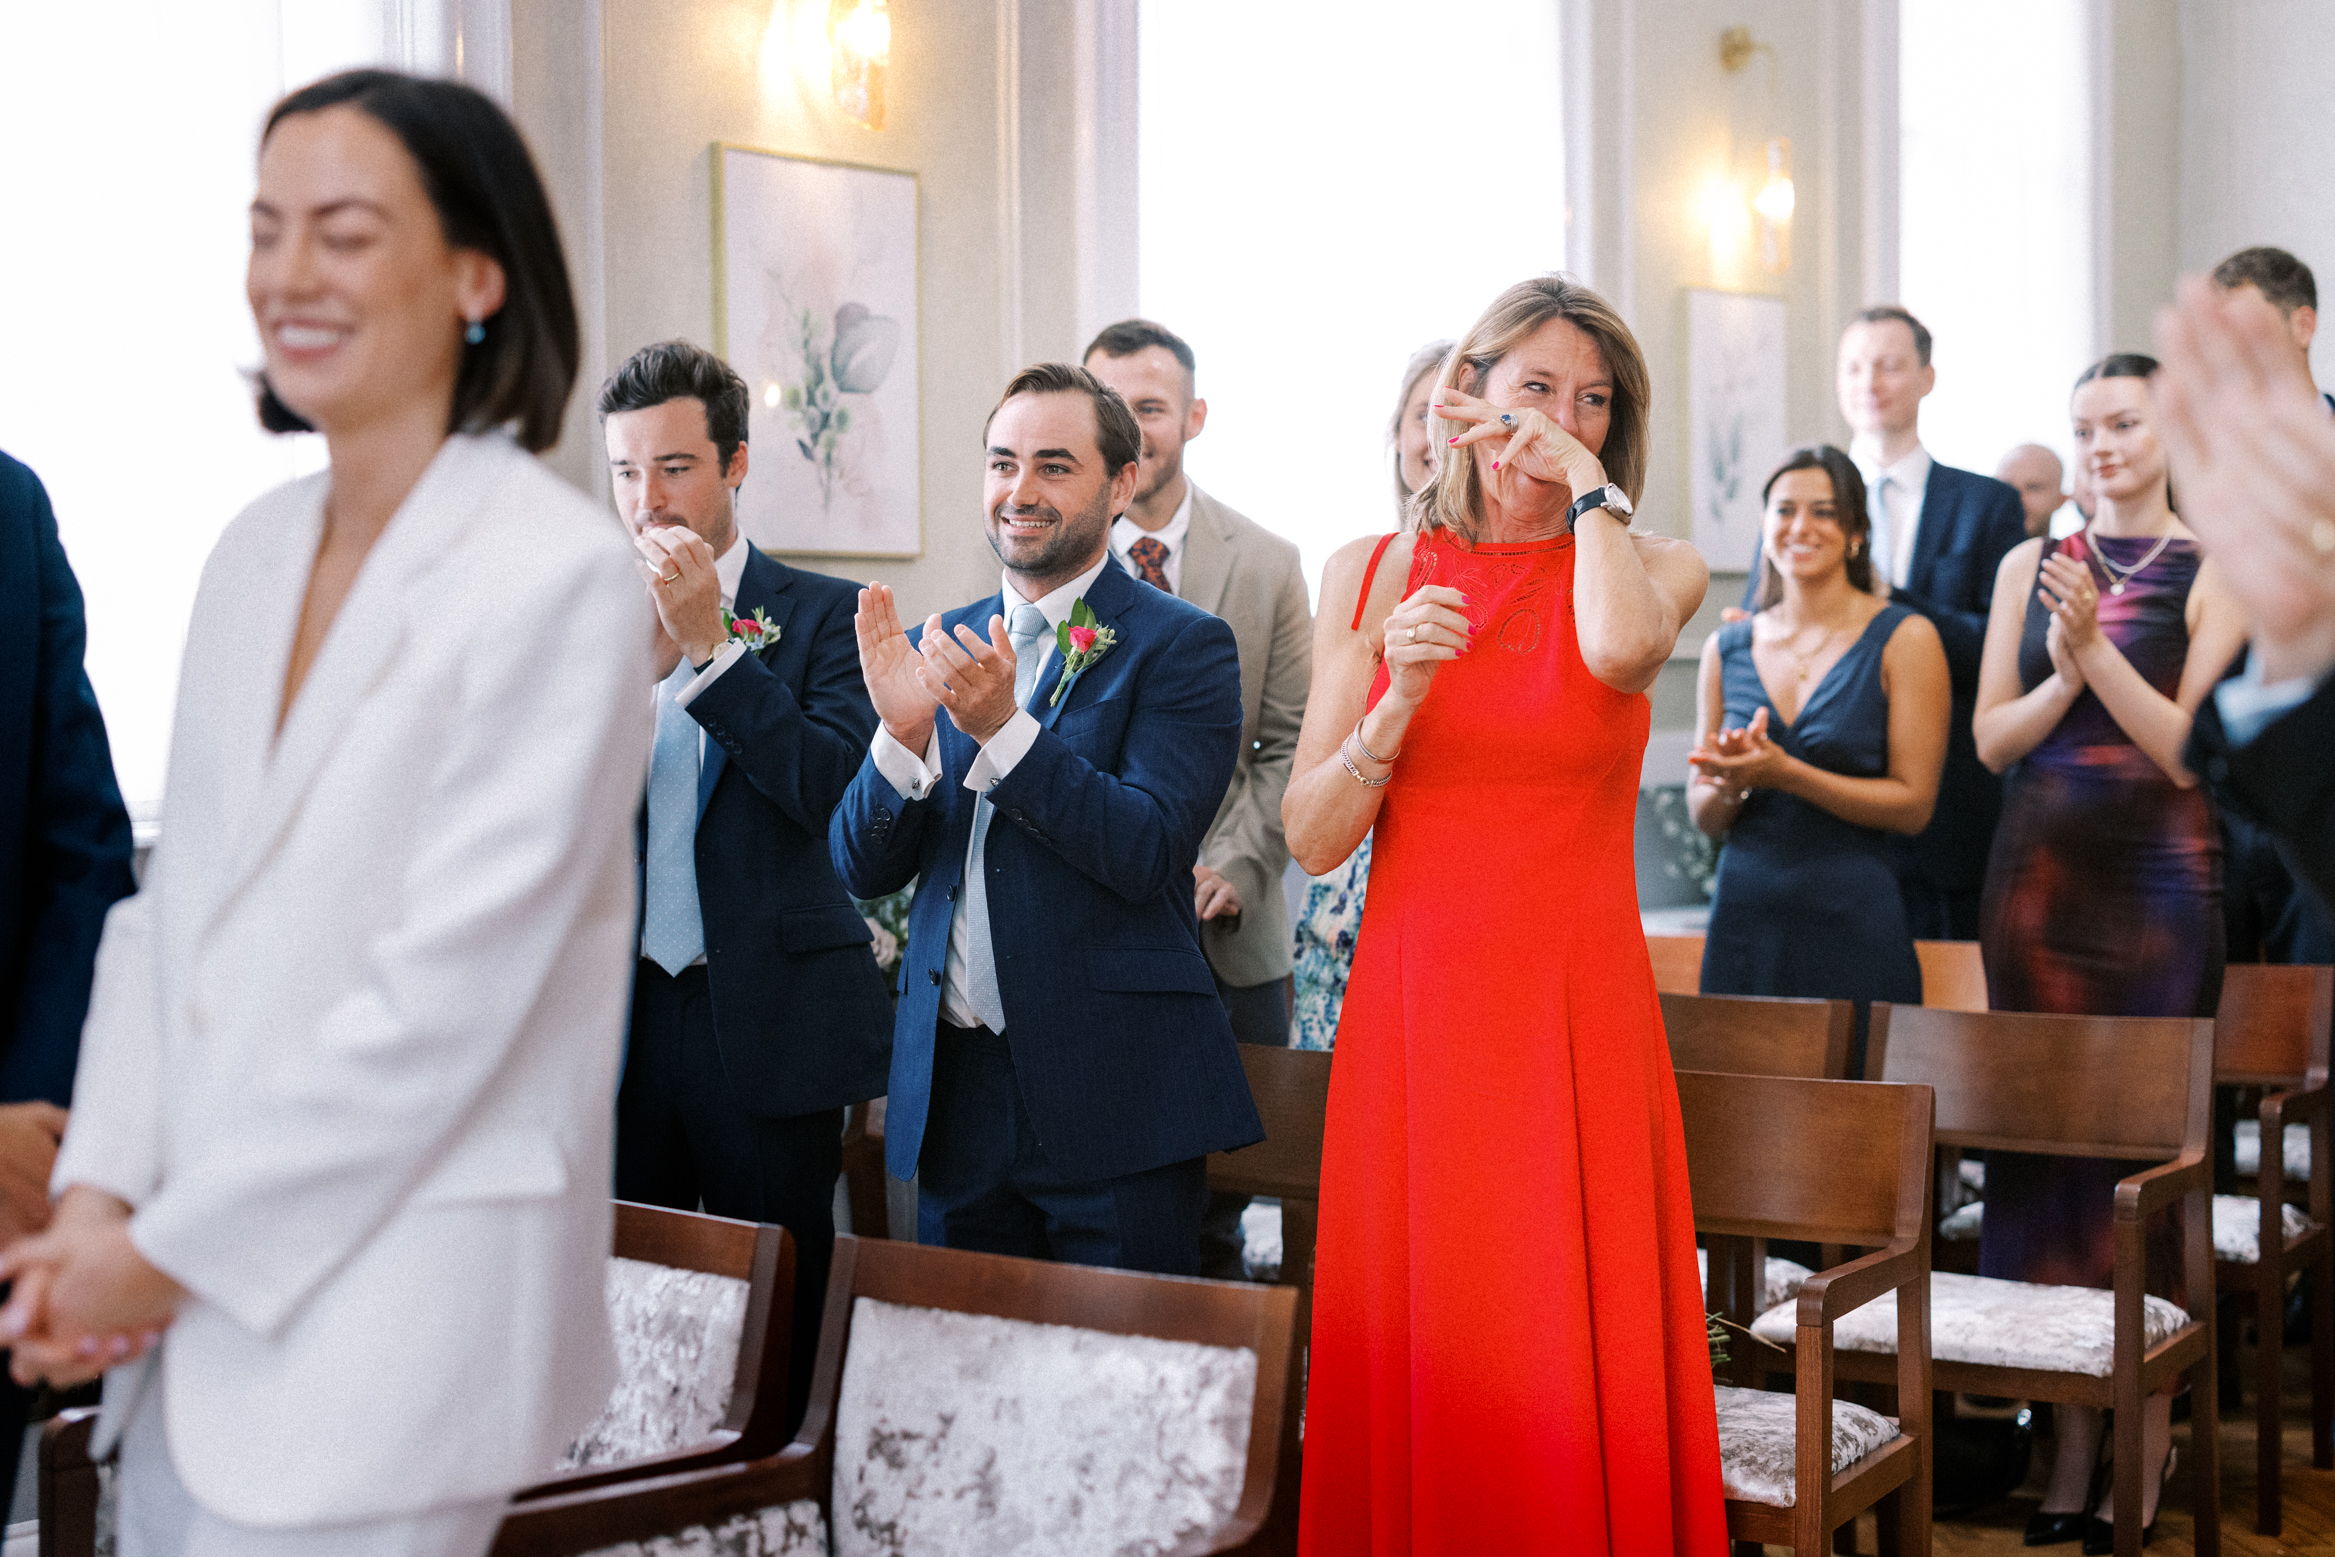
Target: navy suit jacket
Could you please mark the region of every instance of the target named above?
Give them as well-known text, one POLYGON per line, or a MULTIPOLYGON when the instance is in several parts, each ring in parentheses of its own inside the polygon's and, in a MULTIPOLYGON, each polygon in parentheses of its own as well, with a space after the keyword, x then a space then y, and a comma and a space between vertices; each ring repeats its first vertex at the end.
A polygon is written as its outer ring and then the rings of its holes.
MULTIPOLYGON (((1118 641, 1050 706, 1064 663, 1053 655, 1027 705, 1044 727, 1027 754, 989 792, 996 809, 985 843, 988 900, 1005 1028, 1023 1101, 1048 1158, 1070 1178, 1107 1179, 1254 1143, 1264 1137, 1225 1012, 1199 946, 1191 879, 1199 848, 1234 773, 1243 718, 1237 647, 1229 625, 1173 595, 1136 583, 1114 560, 1106 562, 1085 601, 1118 641)), ((976 798, 961 783, 980 748, 942 716, 938 722, 943 777, 924 800, 906 801, 867 758, 836 813, 829 838, 845 883, 865 898, 917 881, 894 1036, 886 1133, 888 1169, 902 1179, 916 1171, 931 1100, 933 1055, 952 914, 961 891, 976 798)), ((1004 601, 995 595, 942 618, 983 632, 1004 601)))
POLYGON ((30 469, 0 453, 0 1024, 0 1102, 42 1099, 65 1105, 70 1097, 98 942, 108 908, 133 891, 131 828, 118 791, 105 728, 83 665, 85 634, 82 596, 66 559, 45 489, 30 469))
MULTIPOLYGON (((1994 478, 1932 462, 1905 587, 1892 589, 1892 600, 1919 611, 1937 627, 1949 666, 1953 694, 1948 745, 1933 819, 1920 835, 1896 840, 1900 875, 1916 875, 1944 891, 1971 891, 1982 885, 1991 841, 2001 806, 2001 782, 1978 760, 1972 727, 1981 657, 1996 575, 2004 556, 2026 538, 2024 510, 2015 488, 1994 478)), ((1756 609, 1760 569, 1756 548, 1743 607, 1756 609)))
POLYGON ((708 737, 700 777, 695 857, 716 1039, 728 1078, 750 1115, 782 1118, 842 1106, 883 1094, 889 1065, 891 1012, 868 926, 840 882, 826 846, 827 823, 867 748, 877 724, 859 668, 853 617, 857 590, 847 581, 792 568, 750 549, 734 605, 743 617, 761 608, 779 628, 778 641, 735 662, 688 706, 708 737))
POLYGON ((2308 701, 2271 721, 2248 744, 2232 745, 2213 697, 2207 697, 2196 712, 2186 759, 2219 803, 2273 833, 2291 870, 2316 891, 2322 903, 2335 904, 2335 767, 2327 759, 2335 749, 2335 676, 2325 678, 2308 701))

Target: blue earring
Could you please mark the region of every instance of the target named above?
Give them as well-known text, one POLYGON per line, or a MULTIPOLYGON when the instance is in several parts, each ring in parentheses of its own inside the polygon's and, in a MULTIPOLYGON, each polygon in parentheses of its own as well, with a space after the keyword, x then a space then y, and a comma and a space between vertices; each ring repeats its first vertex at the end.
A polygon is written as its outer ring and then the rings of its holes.
POLYGON ((482 343, 486 334, 484 322, 478 319, 469 320, 464 333, 466 344, 475 345, 482 343))

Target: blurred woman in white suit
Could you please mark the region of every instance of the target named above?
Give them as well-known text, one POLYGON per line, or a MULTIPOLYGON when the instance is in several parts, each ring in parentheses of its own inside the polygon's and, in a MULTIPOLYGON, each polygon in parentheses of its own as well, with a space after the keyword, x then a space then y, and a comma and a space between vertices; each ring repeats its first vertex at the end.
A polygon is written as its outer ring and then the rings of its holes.
POLYGON ((509 1490, 539 1477, 604 1402, 614 1371, 605 1313, 612 1104, 636 930, 632 826, 650 744, 650 616, 619 525, 530 457, 555 441, 579 357, 574 306, 549 207, 526 148, 504 113, 467 87, 357 71, 297 91, 273 110, 262 138, 247 292, 266 354, 259 411, 270 429, 322 431, 332 469, 261 497, 228 528, 205 566, 186 646, 158 849, 145 888, 108 919, 49 1229, 0 1257, 16 1288, 1 1319, 20 1377, 66 1382, 108 1369, 98 1447, 120 1441, 120 1548, 125 1557, 484 1553, 509 1490))

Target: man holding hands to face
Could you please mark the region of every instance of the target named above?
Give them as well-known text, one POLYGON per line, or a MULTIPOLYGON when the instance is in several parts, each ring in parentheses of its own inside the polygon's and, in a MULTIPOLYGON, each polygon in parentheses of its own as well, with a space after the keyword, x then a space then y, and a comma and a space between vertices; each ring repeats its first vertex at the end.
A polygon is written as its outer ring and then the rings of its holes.
POLYGON ((986 427, 985 527, 1004 569, 1000 593, 927 621, 916 639, 904 634, 888 587, 863 590, 856 621, 861 667, 882 726, 832 822, 829 842, 846 885, 868 898, 917 882, 895 1026, 887 1122, 887 1167, 902 1179, 918 1173, 921 1242, 1170 1274, 1196 1273, 1207 1154, 1262 1138, 1225 1011, 1198 943, 1192 867, 1234 770, 1242 722, 1240 673, 1232 628, 1199 608, 1133 580, 1108 553, 1108 527, 1134 494, 1141 435, 1124 401, 1083 368, 1044 363, 1016 375, 986 427))

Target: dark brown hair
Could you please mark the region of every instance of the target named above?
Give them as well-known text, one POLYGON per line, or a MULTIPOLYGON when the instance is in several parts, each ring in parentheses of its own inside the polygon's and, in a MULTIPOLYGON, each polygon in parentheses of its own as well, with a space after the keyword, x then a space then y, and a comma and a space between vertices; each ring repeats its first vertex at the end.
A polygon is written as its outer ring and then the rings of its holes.
POLYGON ((1015 396, 1026 394, 1081 393, 1092 402, 1096 424, 1098 449, 1105 465, 1106 480, 1140 459, 1141 429, 1123 398, 1086 368, 1062 363, 1041 363, 1025 368, 1011 380, 984 424, 984 436, 998 409, 1015 396))
MULTIPOLYGON (((340 72, 287 95, 269 112, 261 145, 286 118, 344 105, 362 111, 395 134, 415 163, 449 246, 482 253, 502 267, 506 286, 503 308, 484 322, 484 340, 463 348, 448 432, 479 432, 513 423, 522 446, 536 453, 555 445, 580 358, 578 325, 570 280, 549 200, 523 139, 503 109, 478 91, 457 83, 369 69, 340 72)), ((277 398, 262 376, 259 388, 259 418, 273 433, 315 430, 277 398)))
POLYGON ((2212 272, 2211 281, 2224 291, 2253 284, 2282 315, 2290 317, 2298 306, 2317 309, 2315 279, 2308 265, 2286 250, 2267 245, 2245 248, 2225 258, 2212 272))
POLYGON ((709 438, 715 447, 721 472, 725 475, 737 449, 748 441, 750 400, 748 385, 723 359, 693 343, 677 339, 642 348, 625 361, 601 388, 596 407, 602 420, 613 413, 648 409, 676 399, 694 398, 703 404, 709 438))
POLYGON ((1919 365, 1926 368, 1931 362, 1933 340, 1930 332, 1909 310, 1894 304, 1869 307, 1856 314, 1852 321, 1869 325, 1890 322, 1902 323, 1910 330, 1919 365))
POLYGON ((1110 358, 1123 358, 1155 346, 1167 350, 1184 369, 1188 378, 1196 383, 1196 359, 1189 344, 1164 326, 1149 320, 1137 318, 1122 321, 1106 327, 1090 343, 1081 357, 1082 364, 1099 352, 1110 358))
MULTIPOLYGON (((1787 473, 1804 469, 1820 469, 1828 474, 1834 490, 1835 521, 1849 545, 1845 565, 1849 585, 1862 592, 1872 593, 1874 578, 1869 544, 1870 526, 1864 479, 1848 454, 1834 445, 1805 445, 1791 451, 1766 480, 1761 493, 1763 511, 1773 486, 1787 473)), ((1763 546, 1760 556, 1760 585, 1757 606, 1763 610, 1779 602, 1783 591, 1780 573, 1763 546)))
MULTIPOLYGON (((2160 367, 2158 360, 2145 354, 2128 352, 2111 354, 2086 368, 2072 386, 2071 392, 2097 379, 2130 378, 2147 382, 2160 367)), ((2179 511, 2169 470, 2166 479, 2167 507, 2177 516, 2179 511)))

